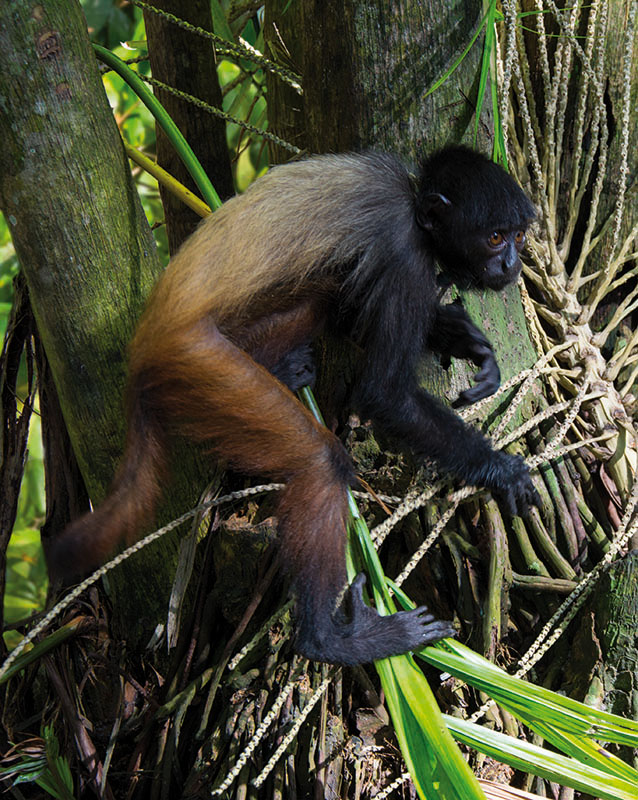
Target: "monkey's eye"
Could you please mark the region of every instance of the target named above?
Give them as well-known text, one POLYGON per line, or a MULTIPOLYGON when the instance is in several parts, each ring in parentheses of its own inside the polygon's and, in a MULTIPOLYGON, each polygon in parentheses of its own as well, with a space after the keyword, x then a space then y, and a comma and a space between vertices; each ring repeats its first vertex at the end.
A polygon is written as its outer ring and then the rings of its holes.
POLYGON ((515 242, 517 245, 521 245, 524 243, 525 239, 525 231, 520 230, 522 231, 517 231, 514 238, 515 242))
POLYGON ((503 240, 503 237, 501 233, 494 231, 490 236, 488 240, 490 245, 493 247, 496 247, 502 244, 503 240))

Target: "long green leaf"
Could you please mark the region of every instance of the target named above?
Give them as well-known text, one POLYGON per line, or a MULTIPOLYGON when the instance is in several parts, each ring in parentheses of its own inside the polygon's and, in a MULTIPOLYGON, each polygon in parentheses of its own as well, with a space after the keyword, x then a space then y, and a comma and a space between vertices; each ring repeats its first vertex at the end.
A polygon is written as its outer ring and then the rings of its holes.
POLYGON ((36 644, 30 649, 20 655, 3 675, 0 679, 0 685, 6 682, 30 664, 39 660, 46 654, 57 647, 64 641, 77 633, 79 627, 86 621, 84 617, 78 617, 57 629, 36 644))
POLYGON ((516 768, 574 788, 578 790, 606 800, 635 800, 638 795, 638 785, 589 766, 585 767, 578 761, 535 745, 451 716, 445 716, 445 721, 456 739, 470 747, 493 757, 516 768))
POLYGON ((586 736, 625 745, 634 748, 638 747, 638 722, 608 713, 508 674, 495 665, 460 643, 447 639, 444 645, 424 648, 418 655, 441 670, 447 671, 488 694, 505 707, 516 706, 516 714, 527 724, 536 719, 547 722, 568 734, 586 736))
POLYGON ((478 38, 486 23, 487 17, 487 13, 482 19, 478 26, 476 31, 470 40, 468 44, 461 54, 446 71, 428 90, 424 95, 424 98, 428 96, 438 89, 453 73, 460 65, 467 55, 478 38))
POLYGON ((211 209, 219 208, 222 202, 205 172, 186 140, 170 116, 137 74, 112 52, 94 42, 93 48, 100 59, 112 69, 117 72, 136 94, 153 115, 162 128, 173 145, 200 191, 204 199, 211 209))
POLYGON ((379 675, 402 754, 420 797, 434 799, 457 800, 474 798, 480 800, 484 795, 473 773, 452 738, 425 677, 408 654, 375 661, 375 667, 379 675))
POLYGON ((226 16, 219 0, 211 0, 210 4, 214 33, 230 42, 230 43, 235 44, 235 37, 234 37, 226 16))
MULTIPOLYGON (((480 117, 484 102, 487 83, 492 73, 497 45, 495 23, 503 19, 503 15, 497 8, 496 0, 489 0, 488 7, 484 18, 485 22, 485 34, 483 46, 475 115, 474 136, 475 144, 477 140, 480 117)), ((492 100, 494 119, 494 128, 498 139, 498 133, 500 125, 500 121, 496 96, 496 81, 492 78, 491 83, 492 100)), ((502 139, 502 129, 500 133, 502 139)))
POLYGON ((535 732, 551 743, 567 755, 577 760, 588 768, 593 767, 608 775, 612 774, 635 785, 638 797, 638 771, 629 764, 591 739, 580 735, 576 735, 563 731, 555 725, 536 719, 528 726, 535 732))

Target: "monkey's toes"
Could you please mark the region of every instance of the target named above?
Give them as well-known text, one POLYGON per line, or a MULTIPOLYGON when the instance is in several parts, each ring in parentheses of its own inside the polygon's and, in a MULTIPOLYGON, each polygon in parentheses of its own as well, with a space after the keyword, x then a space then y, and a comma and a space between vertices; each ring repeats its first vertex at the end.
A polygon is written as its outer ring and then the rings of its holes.
POLYGON ((436 620, 432 614, 428 613, 426 607, 421 607, 409 612, 401 612, 389 618, 401 623, 403 631, 405 650, 417 650, 426 645, 431 644, 444 638, 456 636, 456 632, 452 624, 448 621, 436 620))

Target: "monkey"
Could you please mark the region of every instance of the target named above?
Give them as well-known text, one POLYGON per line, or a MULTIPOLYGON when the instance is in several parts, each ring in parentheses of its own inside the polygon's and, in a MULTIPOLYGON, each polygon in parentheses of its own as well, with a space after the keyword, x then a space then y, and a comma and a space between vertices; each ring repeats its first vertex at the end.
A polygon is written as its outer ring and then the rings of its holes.
POLYGON ((176 434, 204 444, 214 456, 239 472, 285 483, 277 507, 280 558, 296 598, 296 650, 311 659, 351 666, 420 648, 454 633, 451 623, 437 620, 423 607, 382 617, 364 601, 362 574, 349 587, 342 605, 338 601, 346 584, 345 547, 348 512, 347 489, 356 480, 351 460, 337 437, 314 419, 293 392, 315 380, 312 342, 329 331, 359 347, 361 368, 350 402, 378 430, 421 460, 431 460, 456 479, 491 490, 514 515, 539 502, 524 460, 493 449, 486 438, 418 384, 416 366, 425 351, 473 361, 479 368, 474 385, 458 398, 463 405, 495 392, 501 378, 492 345, 460 305, 439 303, 440 280, 471 288, 499 290, 518 279, 522 267, 520 257, 535 208, 513 178, 485 155, 454 145, 425 158, 416 179, 394 155, 377 152, 321 155, 275 167, 204 220, 173 257, 153 291, 130 346, 127 397, 128 428, 123 459, 106 500, 93 512, 75 521, 51 543, 47 557, 52 576, 75 576, 101 563, 122 539, 132 542, 151 518, 168 476, 168 439, 176 434))

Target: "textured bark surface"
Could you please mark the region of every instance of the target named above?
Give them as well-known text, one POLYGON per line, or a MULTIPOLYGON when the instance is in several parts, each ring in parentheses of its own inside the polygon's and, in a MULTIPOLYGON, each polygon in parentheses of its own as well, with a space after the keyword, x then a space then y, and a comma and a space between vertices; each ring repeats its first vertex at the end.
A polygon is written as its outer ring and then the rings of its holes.
POLYGON ((483 6, 475 0, 434 0, 401 2, 348 0, 328 15, 321 0, 290 4, 283 0, 266 4, 265 36, 273 55, 283 60, 286 51, 293 67, 302 73, 304 90, 303 125, 291 122, 299 117, 300 103, 296 115, 286 105, 292 96, 287 90, 272 96, 279 83, 273 79, 269 85, 271 125, 286 139, 292 129, 305 128, 304 146, 311 152, 358 150, 373 147, 395 152, 410 162, 417 162, 422 153, 449 141, 458 141, 465 133, 473 115, 479 48, 470 53, 450 80, 439 90, 425 98, 427 91, 460 54, 480 21, 483 6))
MULTIPOLYGON (((222 104, 221 90, 217 79, 216 62, 212 41, 185 29, 151 11, 145 11, 144 15, 152 74, 154 78, 178 90, 194 96, 219 109, 222 104)), ((154 93, 185 137, 222 200, 232 196, 234 189, 227 148, 225 123, 203 110, 165 90, 155 88, 154 93)), ((201 219, 178 198, 160 186, 161 199, 165 212, 170 253, 174 251, 193 230, 201 219)), ((177 0, 163 0, 154 5, 206 31, 213 31, 210 3, 205 0, 190 0, 186 4, 177 0)), ((178 180, 199 196, 199 192, 174 148, 160 127, 156 125, 158 163, 178 180)))
MULTIPOLYGON (((594 593, 580 615, 580 621, 574 633, 574 640, 565 657, 565 684, 571 696, 608 711, 634 720, 638 712, 638 674, 636 668, 638 660, 638 552, 633 551, 611 566, 601 577, 594 593)), ((620 757, 637 767, 638 754, 626 748, 620 748, 620 757)))
MULTIPOLYGON (((5 213, 27 284, 41 342, 50 367, 64 420, 93 504, 103 499, 122 453, 124 433, 123 395, 128 341, 161 265, 133 183, 117 128, 104 91, 79 4, 72 2, 23 3, 16 0, 0 6, 0 134, 4 143, 0 153, 0 206, 5 213)), ((113 586, 126 586, 127 602, 118 605, 119 623, 133 641, 136 635, 147 636, 157 623, 157 614, 166 612, 164 593, 172 576, 176 540, 165 538, 159 546, 145 551, 143 568, 133 559, 112 575, 113 586)), ((195 493, 201 480, 190 487, 189 498, 195 493)), ((181 511, 188 501, 182 498, 177 505, 181 511)), ((55 535, 52 524, 45 532, 55 535)))
MULTIPOLYGON (((599 637, 603 662, 601 668, 605 705, 611 712, 635 719, 638 708, 638 674, 636 667, 638 660, 638 552, 633 551, 620 561, 614 564, 602 578, 594 599, 595 627, 599 637)), ((634 762, 638 754, 634 754, 634 762)))
POLYGON ((125 367, 125 350, 135 321, 159 269, 154 243, 130 178, 128 163, 103 89, 80 9, 77 4, 6 2, 1 9, 0 97, 3 109, 0 126, 3 145, 0 155, 0 204, 6 216, 28 285, 38 329, 55 378, 67 426, 93 499, 101 499, 120 454, 123 425, 121 400, 125 367))

